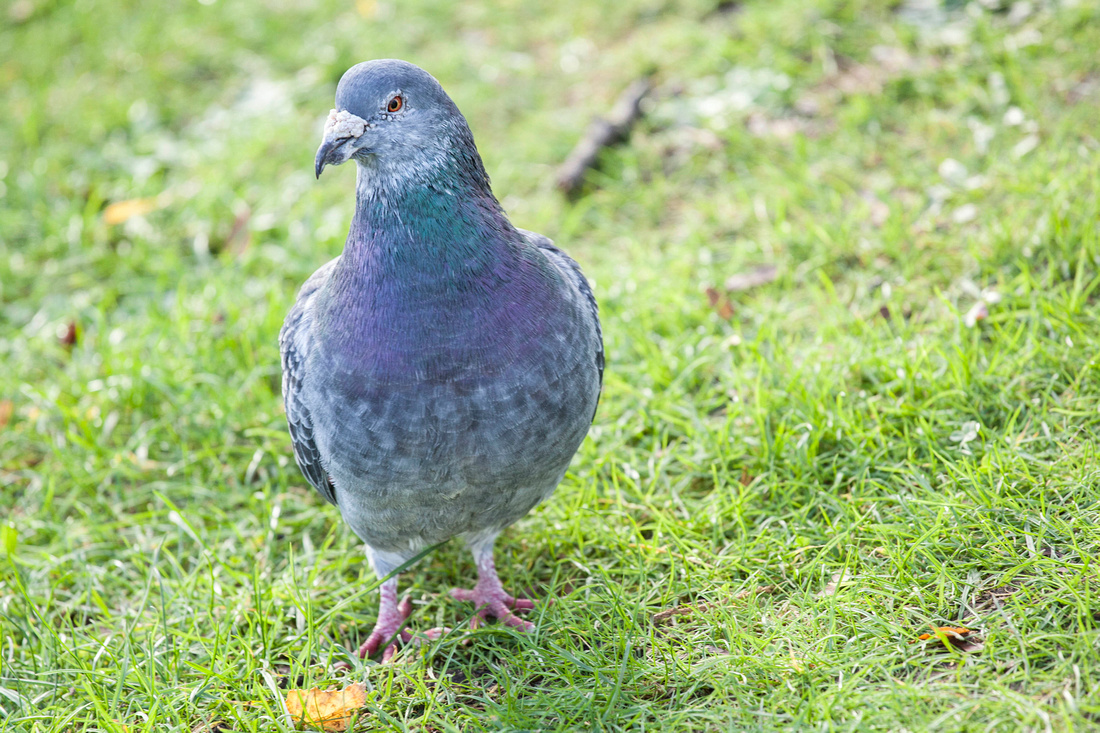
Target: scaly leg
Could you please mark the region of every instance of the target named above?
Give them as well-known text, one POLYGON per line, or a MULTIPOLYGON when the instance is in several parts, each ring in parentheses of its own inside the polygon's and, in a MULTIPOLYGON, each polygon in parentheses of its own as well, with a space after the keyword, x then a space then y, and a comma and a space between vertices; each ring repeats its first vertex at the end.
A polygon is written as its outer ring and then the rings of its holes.
POLYGON ((411 600, 406 596, 398 605, 397 598, 398 581, 396 576, 384 581, 380 588, 380 605, 377 621, 371 633, 358 650, 359 658, 365 658, 373 655, 383 643, 386 643, 382 658, 383 663, 389 663, 396 652, 396 644, 397 640, 406 641, 411 637, 411 632, 400 629, 412 611, 411 600))

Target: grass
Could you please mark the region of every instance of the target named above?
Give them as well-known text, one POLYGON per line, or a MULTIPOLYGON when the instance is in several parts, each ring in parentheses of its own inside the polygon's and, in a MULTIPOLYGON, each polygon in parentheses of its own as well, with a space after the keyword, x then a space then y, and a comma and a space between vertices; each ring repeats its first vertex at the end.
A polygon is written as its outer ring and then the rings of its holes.
MULTIPOLYGON (((20 0, 0 32, 0 356, 0 731, 290 730, 279 705, 286 688, 368 683, 369 701, 356 730, 1095 730, 1100 724, 1100 474, 1098 470, 1100 226, 1100 22, 1093 3, 899 5, 860 0, 596 3, 199 3, 151 4, 20 0), (341 248, 352 203, 348 169, 312 182, 312 154, 339 75, 356 60, 405 57, 433 71, 468 115, 496 188, 516 224, 549 234, 585 266, 601 302, 610 371, 594 428, 554 497, 502 536, 497 557, 506 586, 558 602, 540 607, 529 637, 493 626, 403 653, 404 664, 382 666, 350 659, 375 620, 375 581, 353 536, 296 471, 281 411, 276 333, 301 281, 341 248), (624 146, 605 152, 584 196, 568 202, 553 191, 552 172, 586 126, 635 75, 652 71, 660 87, 651 110, 624 146), (983 646, 968 653, 914 640, 936 625, 969 626, 983 646), (776 281, 727 295, 725 278, 762 263, 779 267, 776 281), (104 220, 108 204, 151 197, 154 210, 113 225, 104 220), (659 624, 652 615, 686 604, 694 610, 659 624), (989 315, 968 326, 979 300, 989 315)), ((402 577, 417 603, 413 626, 462 625, 471 611, 442 591, 469 582, 474 570, 460 547, 444 546, 402 577)))

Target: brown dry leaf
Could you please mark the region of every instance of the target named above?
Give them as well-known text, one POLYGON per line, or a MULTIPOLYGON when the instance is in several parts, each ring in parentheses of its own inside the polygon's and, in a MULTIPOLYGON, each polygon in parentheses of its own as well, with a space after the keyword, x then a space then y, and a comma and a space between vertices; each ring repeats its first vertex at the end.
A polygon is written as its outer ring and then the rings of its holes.
POLYGON ((714 308, 720 317, 725 320, 730 319, 733 315, 733 310, 732 305, 727 297, 715 288, 708 286, 705 290, 709 305, 714 308))
POLYGON ((102 216, 105 223, 110 226, 121 224, 133 217, 146 214, 161 208, 167 205, 167 200, 161 196, 156 197, 126 200, 112 203, 105 208, 102 216))
POLYGON ((954 627, 946 626, 940 627, 932 626, 933 632, 919 635, 917 639, 908 643, 915 643, 915 641, 929 641, 936 640, 945 646, 949 645, 955 649, 964 653, 978 651, 984 647, 984 643, 980 642, 972 636, 973 632, 965 627, 954 627))
POLYGON ((763 265, 746 272, 733 275, 725 281, 725 289, 730 292, 743 291, 769 283, 776 279, 778 271, 776 265, 763 265))
POLYGON ((76 343, 78 336, 77 326, 75 321, 69 321, 67 324, 60 326, 57 331, 57 337, 60 344, 67 347, 71 347, 76 343))
POLYGON ((317 688, 306 690, 290 690, 287 695, 286 706, 289 713, 296 722, 317 725, 326 731, 346 731, 354 716, 366 703, 366 692, 364 683, 356 683, 348 686, 342 690, 321 690, 317 688))
POLYGON ((14 410, 14 406, 12 400, 0 400, 0 428, 5 427, 9 422, 14 410))

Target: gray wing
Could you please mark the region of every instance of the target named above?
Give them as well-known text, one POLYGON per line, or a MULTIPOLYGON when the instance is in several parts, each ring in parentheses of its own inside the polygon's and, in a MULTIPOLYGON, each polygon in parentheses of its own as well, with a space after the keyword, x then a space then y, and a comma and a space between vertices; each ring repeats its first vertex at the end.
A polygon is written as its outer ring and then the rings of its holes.
MULTIPOLYGON (((590 286, 580 267, 570 256, 555 246, 551 240, 543 235, 525 230, 518 229, 528 242, 545 252, 551 261, 578 289, 585 301, 594 326, 596 346, 595 361, 599 376, 599 383, 601 394, 605 360, 602 332, 598 314, 598 305, 590 286)), ((597 407, 599 399, 597 395, 597 407)))
POLYGON ((287 419, 296 461, 304 476, 323 498, 333 505, 337 504, 333 486, 325 469, 314 438, 314 426, 308 407, 302 400, 301 389, 306 360, 313 346, 313 325, 308 306, 317 290, 323 285, 339 257, 317 270, 304 284, 285 320, 279 336, 283 376, 282 389, 287 419))

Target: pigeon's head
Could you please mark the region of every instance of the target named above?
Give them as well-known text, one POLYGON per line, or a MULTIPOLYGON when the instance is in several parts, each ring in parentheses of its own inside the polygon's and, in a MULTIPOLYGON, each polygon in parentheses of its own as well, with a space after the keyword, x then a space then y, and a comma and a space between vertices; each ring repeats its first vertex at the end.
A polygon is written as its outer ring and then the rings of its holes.
POLYGON ((453 102, 434 78, 418 66, 399 60, 375 60, 358 64, 347 71, 340 80, 336 93, 336 107, 330 113, 315 160, 315 171, 318 178, 326 165, 338 165, 352 159, 381 173, 429 169, 451 157, 446 151, 470 147, 476 153, 466 120, 453 102))

